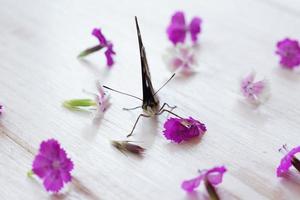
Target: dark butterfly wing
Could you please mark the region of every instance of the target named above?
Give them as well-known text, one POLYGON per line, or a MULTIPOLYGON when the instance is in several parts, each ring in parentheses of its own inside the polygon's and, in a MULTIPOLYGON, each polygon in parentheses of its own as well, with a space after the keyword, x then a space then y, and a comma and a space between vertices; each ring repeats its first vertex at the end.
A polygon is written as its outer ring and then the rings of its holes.
POLYGON ((148 106, 152 108, 156 107, 159 103, 158 99, 157 98, 154 94, 154 90, 152 85, 150 73, 146 56, 145 49, 143 45, 140 31, 137 19, 137 17, 135 17, 136 26, 138 38, 140 54, 141 62, 142 79, 143 91, 143 103, 142 107, 143 109, 147 109, 148 106))

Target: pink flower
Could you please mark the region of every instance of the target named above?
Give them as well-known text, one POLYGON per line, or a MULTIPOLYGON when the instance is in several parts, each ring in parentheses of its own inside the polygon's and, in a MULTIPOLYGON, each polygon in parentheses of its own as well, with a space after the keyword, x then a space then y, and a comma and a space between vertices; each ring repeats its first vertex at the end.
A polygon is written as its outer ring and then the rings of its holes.
POLYGON ((215 167, 211 169, 201 171, 200 174, 196 177, 192 179, 183 181, 181 186, 182 188, 183 189, 188 192, 191 192, 199 186, 202 181, 208 182, 213 185, 217 185, 221 183, 222 182, 223 174, 228 170, 223 166, 218 166, 220 167, 215 167))
POLYGON ((48 141, 43 141, 40 145, 39 153, 35 157, 33 162, 32 169, 33 173, 37 175, 39 178, 43 179, 43 184, 47 191, 57 192, 63 187, 64 183, 67 183, 71 181, 71 175, 70 173, 73 168, 73 164, 71 160, 67 157, 66 152, 62 149, 57 141, 53 139, 46 140, 48 141))
POLYGON ((107 66, 110 67, 114 64, 114 60, 113 60, 112 56, 116 54, 113 50, 113 45, 110 41, 106 40, 105 36, 102 34, 101 29, 94 28, 92 32, 92 36, 93 34, 97 39, 98 37, 99 42, 101 46, 106 48, 105 54, 107 61, 107 66))
POLYGON ((299 44, 297 40, 292 40, 288 38, 287 38, 283 40, 278 42, 277 44, 277 48, 276 53, 277 54, 281 57, 280 62, 281 65, 285 68, 292 69, 300 65, 300 48, 299 44))
POLYGON ((167 50, 167 54, 163 57, 168 67, 173 71, 178 71, 183 74, 188 75, 192 73, 194 69, 197 65, 196 53, 197 49, 194 45, 190 47, 189 46, 181 45, 177 45, 173 47, 172 47, 167 50))
POLYGON ((109 99, 110 99, 109 95, 107 95, 104 91, 103 87, 99 84, 97 84, 98 94, 96 95, 96 99, 98 111, 101 111, 102 113, 106 111, 106 110, 110 105, 109 99))
POLYGON ((294 148, 290 151, 289 152, 286 146, 287 145, 283 145, 283 147, 278 151, 285 151, 286 153, 286 154, 281 160, 280 164, 277 168, 277 176, 280 177, 284 175, 289 169, 292 165, 300 172, 300 162, 295 156, 295 154, 300 152, 300 146, 294 148))
POLYGON ((171 21, 167 29, 167 33, 170 41, 175 45, 180 42, 180 43, 184 43, 185 42, 186 34, 189 32, 191 34, 191 38, 193 43, 196 43, 198 38, 197 37, 198 35, 201 31, 201 24, 202 20, 198 17, 194 17, 189 25, 187 25, 186 26, 184 13, 179 11, 180 12, 177 12, 172 16, 171 21))
POLYGON ((241 81, 241 91, 244 96, 250 101, 255 102, 261 102, 267 98, 269 93, 269 87, 266 80, 254 81, 255 79, 255 74, 256 73, 252 72, 241 81))
POLYGON ((182 141, 186 141, 192 138, 196 137, 201 136, 206 132, 206 128, 204 124, 190 117, 191 118, 186 119, 176 118, 169 118, 164 124, 164 135, 167 139, 172 141, 176 143, 181 143, 182 141))

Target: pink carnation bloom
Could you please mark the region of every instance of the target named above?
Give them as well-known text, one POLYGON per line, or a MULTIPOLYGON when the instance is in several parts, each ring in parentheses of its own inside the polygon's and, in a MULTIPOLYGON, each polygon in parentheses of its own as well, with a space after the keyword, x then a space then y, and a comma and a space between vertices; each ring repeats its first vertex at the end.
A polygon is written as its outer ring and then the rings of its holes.
POLYGON ((217 185, 221 183, 223 178, 224 173, 228 170, 223 166, 218 166, 220 167, 215 167, 211 169, 201 171, 200 174, 196 177, 192 179, 183 181, 181 186, 185 191, 190 192, 194 191, 200 184, 203 181, 207 181, 211 184, 213 185, 217 185))
POLYGON ((192 73, 197 65, 196 50, 197 52, 196 46, 192 46, 190 47, 181 45, 177 45, 173 47, 172 47, 167 50, 167 54, 163 57, 168 67, 173 71, 177 71, 185 75, 188 75, 192 73))
POLYGON ((269 93, 269 87, 266 80, 254 81, 255 79, 255 73, 252 72, 241 81, 241 91, 244 97, 246 97, 249 101, 256 102, 261 102, 267 98, 269 93))
POLYGON ((277 54, 281 57, 280 62, 281 65, 285 68, 292 69, 300 65, 300 48, 299 44, 297 40, 292 40, 288 38, 278 42, 277 44, 277 48, 276 53, 277 54))
POLYGON ((113 45, 110 41, 106 40, 105 36, 102 34, 101 29, 99 29, 95 28, 94 30, 93 28, 92 35, 94 35, 99 41, 100 45, 106 48, 105 54, 107 61, 107 65, 108 67, 112 67, 113 63, 114 65, 114 61, 112 57, 112 56, 116 54, 113 50, 113 45))
POLYGON ((295 157, 295 153, 296 154, 300 152, 300 146, 294 148, 290 151, 289 152, 286 146, 287 145, 283 145, 283 149, 282 147, 279 151, 285 151, 286 153, 286 154, 281 160, 280 164, 277 168, 277 175, 278 177, 282 177, 289 169, 292 165, 300 172, 300 161, 295 157))
POLYGON ((66 152, 62 149, 57 141, 53 139, 46 140, 48 141, 43 141, 40 145, 39 153, 35 157, 33 162, 32 169, 33 173, 37 175, 39 178, 43 179, 43 184, 47 191, 57 192, 63 187, 64 183, 67 183, 71 181, 71 175, 70 173, 73 168, 73 164, 71 160, 67 156, 66 152))
POLYGON ((180 12, 177 12, 172 16, 171 21, 167 29, 167 33, 170 41, 175 45, 178 43, 184 43, 186 36, 188 32, 191 34, 191 38, 193 42, 193 43, 197 43, 198 35, 201 31, 201 26, 202 20, 198 17, 194 17, 190 23, 189 25, 186 25, 184 13, 179 11, 180 12))
POLYGON ((109 97, 110 99, 109 95, 107 95, 104 91, 103 87, 99 84, 97 86, 98 90, 98 94, 96 95, 96 99, 98 111, 101 111, 102 113, 106 111, 106 109, 110 106, 109 97))
POLYGON ((176 118, 169 118, 164 124, 164 135, 167 139, 172 141, 176 143, 181 143, 182 141, 186 141, 192 138, 196 137, 201 136, 206 132, 206 128, 204 124, 190 117, 191 118, 186 119, 176 118))

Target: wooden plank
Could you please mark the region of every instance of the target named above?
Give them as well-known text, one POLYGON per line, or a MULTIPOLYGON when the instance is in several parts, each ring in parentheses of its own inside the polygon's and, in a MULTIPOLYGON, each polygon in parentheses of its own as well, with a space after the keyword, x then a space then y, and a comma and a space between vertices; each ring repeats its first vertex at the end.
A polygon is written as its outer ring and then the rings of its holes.
POLYGON ((41 141, 50 138, 58 139, 74 161, 75 186, 67 188, 63 197, 51 197, 55 198, 82 199, 198 199, 203 197, 203 188, 189 197, 180 188, 181 181, 196 174, 197 169, 224 164, 228 167, 228 172, 218 190, 222 197, 228 199, 296 199, 299 195, 297 173, 289 180, 278 179, 275 175, 276 168, 282 155, 276 151, 282 144, 287 143, 291 147, 299 145, 300 111, 299 74, 282 70, 278 66, 278 59, 274 54, 276 41, 288 36, 296 38, 300 35, 300 23, 297 11, 297 1, 291 1, 296 5, 277 1, 191 1, 187 2, 149 1, 97 1, 79 2, 59 1, 38 2, 31 0, 24 2, 11 0, 1 2, 0 13, 0 53, 1 57, 0 78, 1 103, 5 105, 5 112, 1 119, 2 129, 1 146, 1 191, 5 199, 18 199, 24 195, 34 199, 43 199, 49 196, 39 183, 29 180, 25 175, 31 164, 33 155, 41 141), (187 13, 189 18, 194 15, 199 15, 204 19, 203 32, 200 38, 199 73, 188 79, 176 78, 160 92, 161 102, 165 101, 178 106, 177 113, 186 116, 192 116, 206 123, 209 130, 200 142, 179 145, 171 144, 161 135, 164 120, 169 116, 161 116, 156 120, 144 120, 139 124, 133 140, 142 141, 147 150, 144 159, 124 155, 111 148, 110 139, 125 139, 140 111, 126 112, 120 108, 135 106, 141 102, 120 95, 112 94, 112 105, 99 125, 93 123, 93 114, 73 113, 61 107, 61 103, 68 98, 89 97, 82 92, 82 88, 95 92, 95 81, 99 80, 109 86, 141 97, 141 82, 137 41, 133 16, 138 15, 155 89, 159 87, 171 74, 166 68, 161 58, 170 44, 166 39, 165 30, 171 14, 179 8, 187 13), (271 84, 272 95, 268 102, 257 109, 246 104, 240 96, 238 89, 239 78, 253 68, 268 78, 271 84), (89 33, 96 26, 103 28, 104 32, 115 44, 117 63, 111 71, 106 70, 104 58, 101 53, 89 56, 83 63, 75 58, 81 50, 97 42, 89 33))

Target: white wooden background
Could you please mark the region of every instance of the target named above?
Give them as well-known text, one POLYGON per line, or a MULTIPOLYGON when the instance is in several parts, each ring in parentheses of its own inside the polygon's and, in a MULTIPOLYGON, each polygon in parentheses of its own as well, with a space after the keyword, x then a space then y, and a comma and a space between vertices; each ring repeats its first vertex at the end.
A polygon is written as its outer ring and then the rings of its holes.
POLYGON ((0 121, 0 189, 1 199, 172 199, 206 199, 203 187, 189 196, 180 188, 181 180, 196 176, 196 170, 224 164, 228 169, 224 181, 217 189, 222 199, 299 199, 300 175, 294 171, 289 179, 278 179, 274 173, 282 156, 277 150, 285 142, 291 147, 299 145, 300 113, 300 73, 280 69, 278 65, 278 57, 274 54, 276 42, 287 36, 300 39, 300 2, 296 0, 229 0, 225 1, 215 0, 172 1, 152 0, 111 1, 89 0, 84 1, 58 0, 49 1, 27 0, 0 0, 0 101, 5 105, 5 112, 0 121), (109 86, 141 96, 140 64, 134 19, 134 15, 138 16, 154 85, 157 89, 170 75, 162 59, 162 55, 170 44, 166 37, 165 30, 172 14, 179 9, 186 12, 188 18, 197 15, 203 18, 203 31, 200 37, 199 73, 187 79, 177 77, 160 92, 161 101, 178 106, 177 113, 186 116, 192 116, 202 121, 207 125, 208 131, 201 141, 177 145, 169 142, 161 135, 163 123, 168 116, 160 116, 158 120, 143 120, 139 125, 133 140, 142 141, 147 150, 144 158, 140 159, 133 156, 125 156, 111 147, 110 139, 124 139, 140 111, 126 112, 120 108, 137 106, 140 102, 125 96, 112 94, 112 104, 101 123, 96 125, 92 123, 93 115, 74 113, 63 108, 61 104, 65 99, 89 97, 82 92, 83 88, 91 91, 96 90, 94 81, 99 80, 109 86), (47 194, 39 180, 27 178, 26 174, 31 167, 32 161, 41 141, 50 138, 55 138, 59 140, 76 165, 73 171, 74 181, 58 195, 47 194), (239 78, 252 69, 271 80, 272 97, 265 104, 258 108, 251 107, 243 101, 238 91, 239 78), (106 70, 104 56, 100 53, 89 56, 83 63, 75 58, 81 50, 98 42, 90 34, 93 27, 101 27, 108 38, 114 42, 117 62, 112 70, 106 70))

